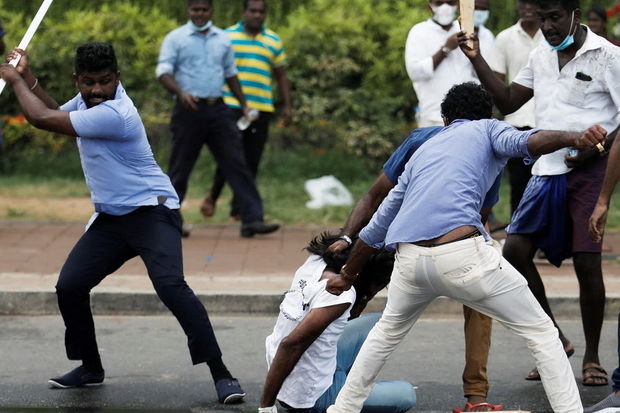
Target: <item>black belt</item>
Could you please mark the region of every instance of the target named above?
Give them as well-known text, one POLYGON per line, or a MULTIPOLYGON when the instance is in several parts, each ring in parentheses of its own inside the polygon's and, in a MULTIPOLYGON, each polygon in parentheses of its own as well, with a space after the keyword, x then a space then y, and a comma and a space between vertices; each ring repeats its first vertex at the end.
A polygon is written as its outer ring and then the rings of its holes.
POLYGON ((211 97, 209 98, 198 98, 198 103, 202 103, 211 106, 222 104, 224 104, 224 99, 221 97, 211 97))
POLYGON ((424 245, 420 245, 416 243, 414 243, 415 245, 423 247, 435 247, 444 245, 459 241, 477 237, 482 235, 479 230, 478 231, 477 229, 472 232, 456 239, 440 243, 434 244, 424 245))

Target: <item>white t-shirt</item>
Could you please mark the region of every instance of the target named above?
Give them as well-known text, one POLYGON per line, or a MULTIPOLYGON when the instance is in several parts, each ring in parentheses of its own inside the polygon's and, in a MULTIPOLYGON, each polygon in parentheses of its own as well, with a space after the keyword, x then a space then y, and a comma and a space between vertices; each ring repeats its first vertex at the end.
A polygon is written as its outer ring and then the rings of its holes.
MULTIPOLYGON (((513 81, 521 69, 526 66, 530 52, 540 44, 544 37, 539 29, 533 38, 524 30, 520 21, 514 25, 499 33, 496 38, 494 52, 491 59, 488 63, 492 70, 505 75, 509 83, 513 81)), ((533 98, 516 111, 505 116, 504 120, 515 127, 528 127, 533 128, 536 126, 535 119, 535 102, 533 98)))
MULTIPOLYGON (((432 56, 443 47, 450 36, 460 31, 460 25, 456 20, 448 32, 430 18, 413 26, 408 35, 405 50, 405 60, 407 72, 411 80, 418 99, 419 111, 417 116, 418 127, 431 126, 443 126, 441 115, 440 105, 449 89, 454 85, 470 81, 478 82, 473 66, 463 52, 458 48, 450 52, 434 70, 432 56)), ((486 60, 490 59, 493 48, 494 36, 486 27, 480 26, 478 34, 481 52, 486 60)))
POLYGON ((278 394, 277 399, 295 408, 311 408, 322 394, 331 386, 336 366, 336 358, 337 342, 345 327, 350 314, 350 309, 356 298, 356 294, 354 288, 344 292, 340 296, 332 295, 325 290, 326 280, 320 280, 322 274, 326 267, 326 263, 318 255, 312 255, 306 261, 296 272, 290 290, 286 292, 280 307, 280 312, 272 334, 266 338, 266 356, 268 368, 276 354, 280 342, 292 332, 312 309, 348 303, 349 307, 338 319, 334 320, 308 348, 284 382, 278 394))
MULTIPOLYGON (((536 127, 541 129, 580 132, 595 124, 600 125, 610 133, 619 125, 618 112, 620 105, 620 49, 601 37, 593 33, 585 26, 587 30, 586 40, 573 59, 564 66, 560 72, 557 53, 544 41, 530 53, 527 66, 522 69, 513 81, 533 90, 536 101, 536 127)), ((532 168, 532 175, 559 175, 571 171, 563 162, 568 149, 563 149, 541 156, 532 168)))

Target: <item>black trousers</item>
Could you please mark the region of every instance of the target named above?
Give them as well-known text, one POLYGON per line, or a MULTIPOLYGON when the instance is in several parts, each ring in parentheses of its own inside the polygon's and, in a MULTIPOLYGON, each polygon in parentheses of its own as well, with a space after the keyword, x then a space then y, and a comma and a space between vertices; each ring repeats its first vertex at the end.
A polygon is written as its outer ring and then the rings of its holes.
MULTIPOLYGON (((250 125, 251 126, 242 132, 242 137, 244 154, 247 165, 253 177, 256 179, 260 162, 268 137, 270 122, 273 114, 269 112, 260 112, 259 118, 250 125)), ((214 202, 218 199, 226 182, 224 174, 220 168, 217 168, 215 174, 212 186, 210 192, 214 202)), ((235 216, 240 215, 240 207, 237 198, 233 195, 230 215, 235 216)), ((238 109, 232 109, 234 115, 234 119, 237 120, 242 116, 242 111, 238 109)))
POLYGON ((224 104, 209 105, 200 102, 197 111, 186 109, 177 102, 173 111, 171 125, 173 136, 173 141, 168 174, 177 193, 182 202, 186 194, 190 174, 204 145, 208 146, 220 169, 230 185, 239 204, 240 213, 243 224, 263 220, 263 205, 253 177, 245 162, 241 140, 241 135, 235 124, 231 109, 224 104))
POLYGON ((130 258, 140 256, 147 268, 148 274, 159 297, 178 320, 186 335, 192 362, 196 364, 220 357, 221 353, 206 310, 184 279, 183 272, 181 238, 181 220, 179 212, 161 205, 154 207, 142 207, 127 215, 119 216, 101 214, 75 245, 61 271, 56 288, 59 307, 66 327, 65 342, 67 357, 72 360, 80 360, 98 355, 94 323, 90 307, 90 291, 108 275, 115 271, 130 258))

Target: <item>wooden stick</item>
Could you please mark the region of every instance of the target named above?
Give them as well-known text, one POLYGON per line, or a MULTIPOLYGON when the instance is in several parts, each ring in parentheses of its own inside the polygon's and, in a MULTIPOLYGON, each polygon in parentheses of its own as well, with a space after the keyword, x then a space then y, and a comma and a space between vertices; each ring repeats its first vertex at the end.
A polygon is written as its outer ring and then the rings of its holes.
MULTIPOLYGON (((460 8, 460 22, 461 30, 465 32, 468 35, 474 35, 474 16, 475 0, 459 0, 460 8)), ((473 48, 473 40, 468 40, 466 44, 468 47, 473 48)))
MULTIPOLYGON (((39 26, 52 3, 54 0, 44 0, 38 11, 32 21, 21 41, 18 46, 19 49, 26 50, 32 38, 36 32, 39 26)), ((19 55, 8 63, 12 65, 12 66, 16 67, 19 62, 21 55, 19 55)), ((0 95, 6 85, 5 79, 0 79, 0 95)))

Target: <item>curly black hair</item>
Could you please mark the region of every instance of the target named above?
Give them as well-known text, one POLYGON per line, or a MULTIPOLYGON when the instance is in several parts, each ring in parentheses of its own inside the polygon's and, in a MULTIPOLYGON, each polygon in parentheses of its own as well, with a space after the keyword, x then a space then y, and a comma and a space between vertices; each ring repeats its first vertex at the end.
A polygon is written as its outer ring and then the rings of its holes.
POLYGON ((111 44, 104 42, 91 42, 79 46, 76 52, 75 59, 75 74, 77 75, 89 72, 91 73, 102 72, 108 70, 113 73, 118 73, 118 64, 114 50, 111 44))
POLYGON ((541 9, 549 9, 558 6, 570 12, 580 8, 580 4, 579 0, 536 0, 535 3, 536 6, 541 9))
POLYGON ((489 93, 479 84, 472 82, 467 82, 453 86, 449 91, 441 104, 441 108, 442 116, 451 122, 457 119, 465 119, 472 120, 487 119, 492 117, 492 110, 493 102, 489 93))

